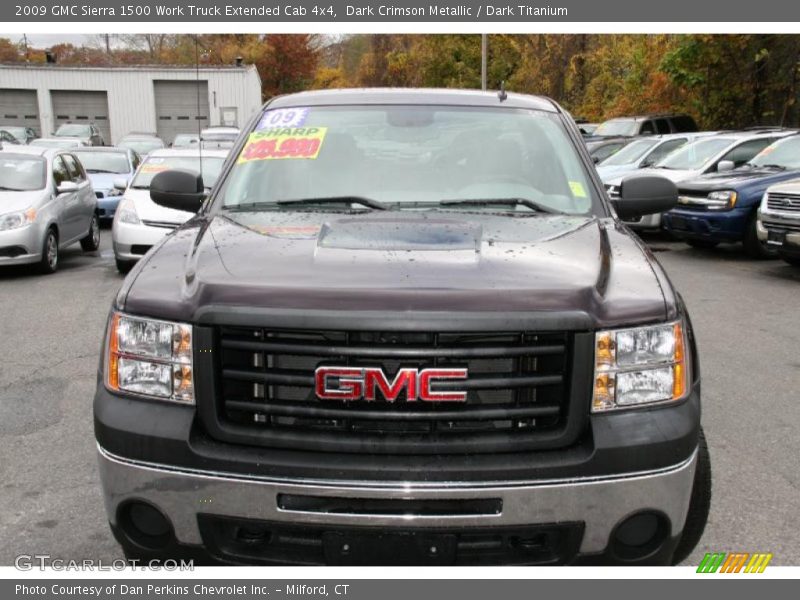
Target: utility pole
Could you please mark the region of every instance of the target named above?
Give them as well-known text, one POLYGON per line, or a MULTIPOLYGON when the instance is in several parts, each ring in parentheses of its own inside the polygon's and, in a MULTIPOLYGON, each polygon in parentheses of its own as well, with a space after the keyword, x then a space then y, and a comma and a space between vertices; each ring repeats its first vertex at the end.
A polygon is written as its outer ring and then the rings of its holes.
POLYGON ((26 34, 23 34, 23 38, 25 53, 25 62, 27 63, 31 62, 29 60, 29 48, 26 34))
POLYGON ((487 88, 487 47, 488 45, 487 34, 483 33, 485 34, 481 34, 481 89, 485 91, 487 88))
POLYGON ((110 35, 108 34, 104 34, 106 50, 106 53, 110 55, 111 51, 110 46, 110 35))

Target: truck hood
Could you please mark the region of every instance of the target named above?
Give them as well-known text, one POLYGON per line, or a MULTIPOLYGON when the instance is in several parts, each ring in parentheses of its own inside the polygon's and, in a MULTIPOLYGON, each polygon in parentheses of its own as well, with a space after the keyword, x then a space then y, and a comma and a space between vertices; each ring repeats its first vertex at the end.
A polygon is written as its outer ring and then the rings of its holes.
POLYGON ((446 211, 373 213, 359 215, 283 212, 241 213, 196 218, 169 235, 127 278, 116 303, 127 312, 169 319, 204 322, 203 313, 246 310, 439 312, 534 313, 571 313, 587 327, 661 321, 674 315, 675 300, 659 264, 636 238, 614 220, 593 217, 540 215, 515 217, 446 211))
POLYGON ((783 171, 772 169, 752 168, 754 169, 741 169, 720 173, 712 173, 680 182, 680 189, 694 191, 709 191, 736 188, 755 184, 767 186, 774 182, 786 180, 800 175, 797 171, 783 171))

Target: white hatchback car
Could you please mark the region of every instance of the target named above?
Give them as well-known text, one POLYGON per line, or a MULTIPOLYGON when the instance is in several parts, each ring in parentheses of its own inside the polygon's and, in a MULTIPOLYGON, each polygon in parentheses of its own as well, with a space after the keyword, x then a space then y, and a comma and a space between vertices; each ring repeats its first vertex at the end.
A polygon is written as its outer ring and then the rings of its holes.
POLYGON ((117 268, 122 273, 127 273, 138 260, 167 234, 192 217, 192 213, 165 208, 157 205, 150 198, 150 182, 157 173, 172 169, 187 169, 199 172, 202 176, 205 187, 210 190, 216 182, 229 152, 220 150, 201 150, 193 149, 162 149, 151 152, 142 163, 125 191, 124 195, 117 208, 112 229, 112 239, 117 268))

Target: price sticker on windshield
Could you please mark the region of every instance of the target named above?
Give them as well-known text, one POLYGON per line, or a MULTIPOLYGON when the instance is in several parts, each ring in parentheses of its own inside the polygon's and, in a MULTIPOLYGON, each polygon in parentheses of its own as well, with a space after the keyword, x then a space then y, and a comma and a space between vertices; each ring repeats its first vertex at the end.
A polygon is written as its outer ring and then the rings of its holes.
POLYGON ((327 132, 327 127, 289 128, 277 127, 265 130, 252 132, 249 136, 248 140, 237 160, 239 164, 253 161, 279 159, 316 159, 320 151, 327 132))

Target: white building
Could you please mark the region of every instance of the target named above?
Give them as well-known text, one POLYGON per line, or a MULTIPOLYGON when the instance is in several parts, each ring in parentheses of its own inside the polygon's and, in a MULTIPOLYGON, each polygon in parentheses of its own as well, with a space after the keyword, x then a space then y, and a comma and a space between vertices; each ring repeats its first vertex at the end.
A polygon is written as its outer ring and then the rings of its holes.
POLYGON ((114 143, 130 131, 155 132, 168 144, 177 133, 197 133, 199 128, 222 125, 242 127, 250 116, 261 107, 261 82, 256 69, 253 65, 201 67, 197 70, 193 67, 151 66, 88 67, 51 64, 0 65, 0 125, 23 125, 32 127, 39 135, 47 136, 65 122, 93 123, 100 129, 107 144, 114 143))

